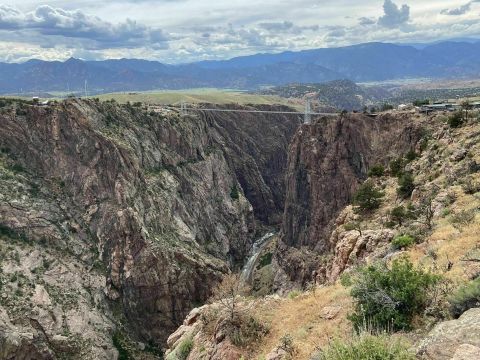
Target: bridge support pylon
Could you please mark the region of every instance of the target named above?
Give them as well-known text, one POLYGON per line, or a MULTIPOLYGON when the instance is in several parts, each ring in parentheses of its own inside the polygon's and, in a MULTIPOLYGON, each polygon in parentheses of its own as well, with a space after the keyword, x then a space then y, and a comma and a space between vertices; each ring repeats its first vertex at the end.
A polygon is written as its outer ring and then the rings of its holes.
POLYGON ((304 123, 305 124, 311 124, 311 104, 309 99, 307 99, 305 103, 304 123))
POLYGON ((186 116, 187 114, 187 106, 186 102, 182 101, 180 105, 180 112, 182 116, 186 116))

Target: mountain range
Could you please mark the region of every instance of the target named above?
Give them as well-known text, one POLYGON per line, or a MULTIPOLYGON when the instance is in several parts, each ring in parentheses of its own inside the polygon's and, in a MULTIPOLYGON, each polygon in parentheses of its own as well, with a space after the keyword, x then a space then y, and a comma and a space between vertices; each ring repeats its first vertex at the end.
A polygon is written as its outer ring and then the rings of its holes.
POLYGON ((136 59, 121 59, 97 61, 87 61, 71 58, 63 62, 55 61, 30 60, 23 63, 0 63, 0 93, 5 94, 52 92, 83 92, 86 80, 90 94, 119 91, 139 91, 159 89, 180 89, 200 87, 208 87, 246 89, 256 89, 266 86, 276 86, 291 83, 320 83, 338 79, 347 79, 358 82, 381 81, 406 78, 451 78, 474 77, 480 75, 480 42, 449 41, 420 46, 379 43, 369 43, 337 48, 325 48, 274 54, 259 54, 218 61, 202 61, 188 64, 170 65, 159 62, 136 59))

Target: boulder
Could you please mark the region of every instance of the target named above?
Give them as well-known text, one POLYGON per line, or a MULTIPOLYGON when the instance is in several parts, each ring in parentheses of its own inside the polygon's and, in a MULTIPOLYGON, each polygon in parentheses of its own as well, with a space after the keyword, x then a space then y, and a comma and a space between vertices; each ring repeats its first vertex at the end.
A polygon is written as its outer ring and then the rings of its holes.
POLYGON ((479 347, 467 344, 462 344, 464 345, 459 346, 455 352, 454 356, 451 360, 465 360, 480 359, 480 349, 479 347))
POLYGON ((456 162, 463 160, 466 156, 468 152, 467 151, 466 149, 462 148, 455 150, 453 154, 450 156, 450 160, 456 162))
POLYGON ((267 360, 281 360, 286 359, 288 354, 287 353, 284 349, 277 347, 268 354, 267 355, 265 358, 267 360))
POLYGON ((480 347, 480 308, 474 308, 467 311, 457 320, 446 321, 436 325, 430 333, 421 343, 418 349, 418 354, 422 359, 435 360, 443 360, 478 359, 479 357, 467 357, 471 354, 477 354, 480 347))
POLYGON ((320 315, 320 317, 324 319, 329 320, 335 318, 341 310, 343 308, 340 306, 326 306, 321 310, 320 315))

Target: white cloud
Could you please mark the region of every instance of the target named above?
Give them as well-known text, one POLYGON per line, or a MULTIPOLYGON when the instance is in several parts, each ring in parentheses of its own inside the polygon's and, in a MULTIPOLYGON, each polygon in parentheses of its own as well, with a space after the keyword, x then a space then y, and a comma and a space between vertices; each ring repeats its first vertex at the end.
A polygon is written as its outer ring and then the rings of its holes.
POLYGON ((288 50, 301 50, 310 48, 348 45, 370 41, 401 42, 420 42, 466 36, 473 37, 480 35, 478 16, 475 12, 474 5, 466 0, 464 5, 458 0, 338 0, 334 2, 323 0, 266 0, 259 2, 248 0, 134 0, 80 0, 76 1, 60 0, 48 0, 49 6, 42 5, 43 0, 2 0, 6 5, 0 6, 0 58, 11 60, 33 57, 48 59, 64 59, 74 55, 85 58, 136 57, 176 63, 208 59, 217 59, 263 52, 276 52, 288 50), (455 13, 465 11, 462 16, 446 16, 455 13), (7 47, 12 55, 7 55, 7 47))
POLYGON ((379 18, 378 23, 383 26, 388 27, 397 27, 404 24, 408 22, 410 18, 410 7, 405 4, 399 7, 391 0, 385 0, 383 7, 384 11, 384 15, 379 18))
POLYGON ((460 7, 449 9, 445 9, 441 11, 441 14, 446 15, 454 16, 458 16, 463 15, 467 13, 472 10, 472 5, 475 3, 480 2, 480 0, 474 0, 460 6, 460 7))
POLYGON ((68 38, 82 39, 90 41, 92 47, 105 48, 125 47, 129 48, 136 47, 142 42, 153 47, 165 47, 168 37, 162 30, 150 28, 128 19, 121 23, 113 24, 94 16, 88 15, 79 10, 69 11, 44 5, 39 6, 33 11, 24 13, 13 7, 0 5, 0 30, 7 30, 24 31, 26 38, 35 34, 46 36, 52 36, 68 38))

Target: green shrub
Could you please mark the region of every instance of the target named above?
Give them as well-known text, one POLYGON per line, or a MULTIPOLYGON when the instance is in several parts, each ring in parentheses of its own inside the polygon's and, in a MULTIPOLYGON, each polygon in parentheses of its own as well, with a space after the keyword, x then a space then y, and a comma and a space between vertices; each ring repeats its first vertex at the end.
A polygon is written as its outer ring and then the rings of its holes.
POLYGON ((125 345, 125 340, 123 335, 118 331, 117 331, 113 334, 112 341, 114 346, 117 350, 119 354, 118 356, 118 360, 128 360, 132 359, 125 345))
POLYGON ((472 209, 468 210, 463 210, 453 215, 452 216, 450 220, 451 223, 457 230, 462 231, 464 227, 468 225, 473 222, 475 218, 476 211, 475 209, 472 209))
POLYGON ((26 171, 24 167, 21 164, 15 163, 10 166, 9 167, 10 170, 16 173, 24 173, 26 171))
POLYGON ((231 199, 236 200, 240 199, 239 198, 239 191, 237 186, 235 185, 233 185, 231 189, 230 194, 231 199))
POLYGON ((357 221, 352 221, 352 222, 344 224, 343 226, 345 231, 350 231, 354 230, 359 232, 359 235, 362 235, 362 227, 361 222, 357 221))
POLYGON ((370 177, 380 177, 384 175, 385 168, 383 167, 385 166, 378 164, 380 165, 375 165, 369 170, 368 175, 370 177))
POLYGON ((301 293, 301 292, 297 290, 293 290, 289 292, 287 296, 290 299, 294 299, 300 295, 301 293))
POLYGON ((405 199, 406 198, 410 197, 415 187, 414 184, 414 178, 412 174, 410 173, 405 173, 400 176, 400 177, 398 181, 399 186, 397 189, 397 194, 403 198, 405 199))
POLYGON ((194 346, 194 342, 192 337, 188 337, 188 338, 182 341, 179 345, 175 351, 178 360, 186 360, 194 346))
POLYGON ((418 106, 419 107, 423 105, 429 105, 430 101, 427 99, 422 100, 418 99, 413 102, 414 107, 415 106, 418 106))
POLYGON ((415 238, 407 234, 408 235, 401 235, 397 236, 393 239, 391 243, 394 248, 397 249, 407 248, 411 246, 415 243, 415 238))
POLYGON ((379 164, 372 166, 372 168, 370 168, 368 172, 368 176, 373 177, 381 177, 383 176, 385 172, 385 168, 383 165, 379 164))
POLYGON ((328 346, 320 352, 318 359, 325 360, 414 360, 415 356, 409 352, 408 345, 397 339, 393 339, 385 335, 375 335, 363 333, 348 341, 337 339, 333 340, 328 346))
POLYGON ((475 181, 472 177, 466 177, 461 183, 462 188, 465 194, 469 194, 472 195, 480 191, 480 182, 475 181))
POLYGON ((383 262, 360 268, 357 274, 352 280, 351 296, 355 299, 354 313, 349 316, 357 332, 368 324, 379 329, 394 330, 410 329, 413 317, 421 313, 428 304, 428 293, 440 279, 440 277, 416 268, 407 258, 394 260, 390 268, 383 262))
POLYGON ((267 252, 261 256, 258 262, 257 269, 259 269, 266 266, 271 264, 272 260, 273 254, 272 252, 267 252))
POLYGON ((464 121, 463 117, 462 112, 458 111, 448 117, 447 121, 448 125, 452 128, 456 128, 460 127, 463 123, 464 121))
POLYGON ((389 165, 391 175, 397 177, 399 177, 403 172, 405 164, 403 158, 399 157, 399 158, 392 160, 389 165))
POLYGON ((4 236, 12 240, 24 241, 25 242, 30 242, 30 239, 23 232, 19 232, 19 231, 3 224, 0 224, 0 238, 4 236))
POLYGON ((372 182, 368 181, 363 183, 354 195, 353 200, 353 204, 357 207, 356 210, 362 212, 367 212, 379 208, 382 199, 384 195, 384 193, 376 189, 372 182))
POLYGON ((340 275, 340 281, 341 285, 345 287, 349 287, 353 285, 352 281, 352 277, 350 273, 344 272, 340 275))
POLYGON ((384 103, 381 108, 381 111, 386 111, 395 109, 394 108, 394 106, 390 104, 386 103, 384 103))
POLYGON ((253 343, 260 339, 268 333, 268 328, 262 323, 258 321, 255 317, 251 316, 245 316, 245 315, 236 318, 232 324, 230 330, 228 330, 228 335, 233 344, 237 346, 243 347, 253 343))
POLYGON ((449 301, 451 308, 451 312, 453 316, 458 317, 466 311, 471 308, 480 307, 480 277, 479 277, 463 286, 456 291, 451 297, 449 301))
POLYGON ((428 146, 429 140, 429 138, 428 137, 424 137, 420 142, 420 151, 422 152, 426 150, 428 146))
POLYGON ((413 150, 409 150, 405 156, 405 159, 409 162, 410 162, 416 159, 417 157, 417 155, 415 151, 413 150))
POLYGON ((280 346, 279 344, 280 349, 284 350, 291 358, 295 352, 295 347, 293 339, 291 335, 289 334, 284 334, 280 339, 280 346))
POLYGON ((442 210, 441 217, 445 218, 446 217, 451 214, 451 209, 447 208, 446 208, 442 210))
POLYGON ((408 214, 404 206, 401 205, 392 209, 390 212, 390 218, 392 222, 397 223, 401 226, 404 221, 404 220, 408 218, 408 214))

